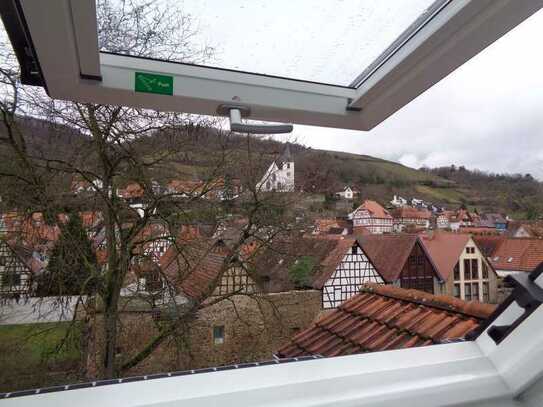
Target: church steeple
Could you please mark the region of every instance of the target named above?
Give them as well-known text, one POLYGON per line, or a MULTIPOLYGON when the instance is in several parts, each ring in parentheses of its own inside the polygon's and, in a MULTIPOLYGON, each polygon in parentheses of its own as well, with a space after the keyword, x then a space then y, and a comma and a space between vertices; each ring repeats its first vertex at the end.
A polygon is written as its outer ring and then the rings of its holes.
POLYGON ((291 143, 287 142, 284 149, 282 154, 281 155, 278 160, 278 163, 282 163, 293 162, 292 155, 290 149, 290 144, 291 143))

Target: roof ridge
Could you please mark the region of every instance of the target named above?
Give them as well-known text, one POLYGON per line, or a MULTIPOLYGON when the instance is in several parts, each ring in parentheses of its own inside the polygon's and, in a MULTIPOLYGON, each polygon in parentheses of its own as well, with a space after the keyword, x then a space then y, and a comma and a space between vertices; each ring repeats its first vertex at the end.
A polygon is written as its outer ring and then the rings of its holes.
POLYGON ((480 319, 485 319, 494 311, 495 307, 489 304, 474 302, 466 302, 453 297, 433 295, 422 291, 410 289, 401 289, 387 285, 385 286, 372 283, 366 283, 361 287, 361 292, 374 293, 387 297, 430 307, 437 308, 442 310, 480 319))

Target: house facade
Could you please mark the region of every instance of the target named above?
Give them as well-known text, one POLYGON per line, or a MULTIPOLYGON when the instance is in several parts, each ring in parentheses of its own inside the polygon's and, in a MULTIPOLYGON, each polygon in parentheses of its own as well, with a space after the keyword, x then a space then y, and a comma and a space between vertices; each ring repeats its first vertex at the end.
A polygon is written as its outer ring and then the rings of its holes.
MULTIPOLYGON (((358 243, 355 241, 347 249, 340 261, 336 264, 333 272, 326 279, 322 285, 322 308, 329 309, 335 308, 359 292, 361 286, 366 283, 372 283, 385 284, 385 280, 381 276, 358 243)), ((316 288, 320 287, 321 283, 317 281, 316 288)))
POLYGON ((508 221, 503 215, 496 213, 487 213, 481 215, 479 220, 478 227, 482 227, 494 229, 500 232, 505 232, 507 229, 507 225, 508 221))
POLYGON ((257 256, 255 264, 251 266, 257 274, 259 281, 264 282, 262 287, 265 292, 284 292, 299 289, 318 289, 321 295, 322 308, 327 309, 334 308, 347 299, 356 294, 362 285, 369 282, 381 284, 386 282, 355 238, 344 236, 336 235, 334 236, 299 236, 273 244, 257 256))
POLYGON ((358 191, 354 191, 350 186, 346 186, 343 191, 338 192, 335 194, 341 198, 349 200, 353 200, 356 193, 357 195, 358 191))
POLYGON ((363 228, 372 233, 376 234, 389 233, 393 233, 393 218, 388 211, 376 202, 371 200, 366 200, 363 204, 353 211, 349 216, 353 223, 353 228, 363 228))
POLYGON ((392 213, 394 220, 394 231, 398 232, 402 232, 407 229, 428 229, 430 226, 431 212, 425 209, 420 210, 415 208, 409 207, 403 207, 395 209, 392 213))
POLYGON ((367 235, 358 237, 358 241, 387 284, 392 284, 396 286, 408 289, 415 289, 427 292, 431 294, 435 293, 435 287, 442 281, 432 260, 422 244, 419 237, 413 234, 395 234, 391 235, 367 235))
POLYGON ((450 228, 449 216, 445 213, 441 213, 437 215, 436 220, 436 228, 439 229, 446 229, 450 228))
POLYGON ((408 204, 408 200, 398 195, 394 195, 392 200, 390 202, 391 205, 395 207, 400 207, 407 206, 408 204))
POLYGON ((543 221, 508 221, 506 233, 509 237, 520 238, 543 238, 543 221))
MULTIPOLYGON (((5 298, 6 297, 17 296, 27 294, 31 288, 32 272, 26 261, 21 253, 15 249, 13 244, 11 244, 4 240, 0 240, 0 296, 5 298)), ((32 256, 30 252, 28 256, 32 256)))
POLYGON ((498 291, 498 275, 482 251, 470 235, 440 232, 420 237, 421 241, 432 260, 442 281, 435 285, 434 290, 435 294, 450 295, 463 300, 490 303, 497 303, 499 298, 498 291))
POLYGON ((294 162, 288 142, 281 156, 276 161, 272 162, 262 178, 256 186, 257 191, 266 192, 270 192, 274 191, 279 192, 292 192, 295 188, 295 172, 294 162))

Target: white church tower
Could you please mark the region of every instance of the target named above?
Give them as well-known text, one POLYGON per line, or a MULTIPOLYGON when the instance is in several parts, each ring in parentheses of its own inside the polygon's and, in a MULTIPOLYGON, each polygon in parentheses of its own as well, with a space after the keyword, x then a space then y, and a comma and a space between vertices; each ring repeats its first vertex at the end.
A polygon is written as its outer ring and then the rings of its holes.
POLYGON ((290 149, 289 143, 287 143, 283 152, 279 159, 273 162, 270 166, 261 180, 257 185, 257 190, 264 192, 276 191, 279 192, 293 192, 295 187, 294 174, 294 163, 290 149))

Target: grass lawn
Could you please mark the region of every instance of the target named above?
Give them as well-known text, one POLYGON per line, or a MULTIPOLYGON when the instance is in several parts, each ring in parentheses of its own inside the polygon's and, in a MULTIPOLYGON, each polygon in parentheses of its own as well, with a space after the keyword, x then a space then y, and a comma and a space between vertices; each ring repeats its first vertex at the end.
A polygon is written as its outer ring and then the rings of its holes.
POLYGON ((70 324, 66 322, 48 323, 13 325, 0 326, 0 392, 19 390, 38 387, 42 387, 78 381, 80 358, 80 331, 78 326, 74 327, 68 339, 61 345, 69 329, 70 324))

